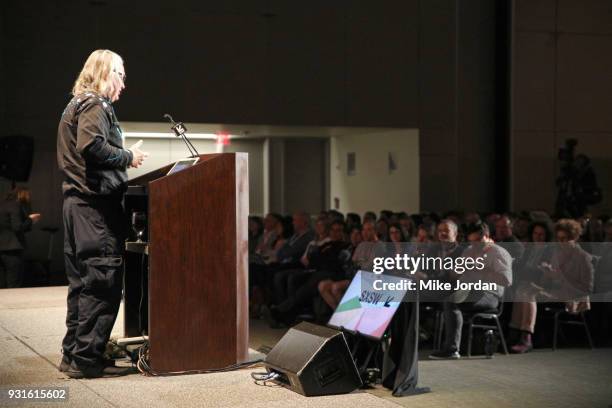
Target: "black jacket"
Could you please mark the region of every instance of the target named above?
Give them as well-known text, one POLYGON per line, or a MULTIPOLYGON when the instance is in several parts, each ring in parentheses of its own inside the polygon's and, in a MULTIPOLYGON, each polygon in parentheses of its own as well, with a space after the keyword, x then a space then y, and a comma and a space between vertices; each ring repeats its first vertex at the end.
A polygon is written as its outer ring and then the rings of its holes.
POLYGON ((132 153, 123 148, 122 132, 110 101, 93 93, 85 93, 74 97, 68 104, 63 113, 58 127, 57 150, 58 164, 65 176, 62 187, 63 193, 68 194, 75 193, 88 196, 121 196, 127 188, 127 175, 126 170, 132 159, 132 153))
POLYGON ((342 251, 348 248, 349 244, 343 241, 329 241, 313 251, 309 258, 309 263, 308 268, 322 271, 322 270, 338 274, 342 273, 342 260, 340 255, 342 251))
POLYGON ((21 250, 25 248, 25 233, 31 229, 32 221, 28 216, 27 211, 17 200, 6 200, 0 203, 0 251, 4 251, 21 250))

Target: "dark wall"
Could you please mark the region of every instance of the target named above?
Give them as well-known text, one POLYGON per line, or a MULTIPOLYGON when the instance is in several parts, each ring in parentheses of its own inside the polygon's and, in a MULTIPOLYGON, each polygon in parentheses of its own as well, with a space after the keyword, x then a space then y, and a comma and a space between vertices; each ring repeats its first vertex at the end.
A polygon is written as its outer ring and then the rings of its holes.
POLYGON ((283 0, 186 1, 177 6, 174 2, 101 0, 79 1, 28 1, 6 0, 1 3, 2 44, 3 78, 8 78, 0 105, 6 104, 2 133, 26 133, 36 138, 35 162, 30 183, 35 207, 45 214, 47 224, 61 224, 60 176, 55 165, 55 139, 58 119, 69 97, 70 88, 87 55, 95 48, 111 48, 126 58, 127 88, 116 108, 120 119, 134 121, 159 121, 166 111, 187 122, 402 127, 421 129, 421 209, 428 210, 459 208, 491 209, 494 173, 490 171, 495 136, 492 131, 492 56, 494 13, 491 0, 432 0, 330 1, 289 2, 283 0), (479 148, 485 156, 474 155, 479 148))
POLYGON ((488 0, 455 1, 431 0, 420 2, 420 42, 419 77, 421 173, 421 209, 443 211, 452 209, 493 210, 496 205, 496 184, 500 175, 495 169, 496 143, 503 143, 496 131, 496 98, 504 96, 496 93, 496 47, 505 47, 505 43, 499 43, 496 32, 496 24, 503 24, 503 19, 497 15, 496 2, 488 0))
POLYGON ((512 107, 512 204, 514 208, 542 208, 553 211, 556 193, 555 180, 559 173, 559 164, 556 159, 558 150, 568 138, 578 139, 577 152, 589 155, 604 193, 604 201, 592 209, 597 213, 612 212, 612 180, 609 176, 612 172, 612 116, 610 112, 612 101, 612 2, 605 0, 514 0, 512 107))
POLYGON ((418 1, 338 2, 313 1, 305 3, 280 1, 184 2, 180 8, 165 2, 121 2, 117 0, 98 0, 79 2, 51 1, 4 1, 7 44, 4 50, 5 58, 15 62, 9 67, 11 115, 35 117, 56 119, 74 79, 89 52, 96 48, 111 48, 125 57, 128 77, 127 89, 119 106, 121 117, 142 121, 159 120, 164 112, 171 110, 186 121, 233 123, 264 123, 283 124, 417 126, 417 43, 418 1), (33 109, 30 105, 32 95, 44 96, 46 103, 33 109))

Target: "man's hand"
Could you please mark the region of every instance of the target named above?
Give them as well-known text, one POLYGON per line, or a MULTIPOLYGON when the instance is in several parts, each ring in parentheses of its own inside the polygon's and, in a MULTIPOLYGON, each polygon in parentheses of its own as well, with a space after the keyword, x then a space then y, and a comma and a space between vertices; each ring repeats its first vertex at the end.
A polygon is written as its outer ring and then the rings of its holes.
POLYGON ((132 167, 137 168, 143 163, 144 159, 148 157, 149 155, 148 153, 141 150, 140 149, 140 148, 143 143, 142 139, 138 141, 128 149, 132 152, 133 156, 133 158, 131 164, 132 167))
POLYGON ((32 223, 37 223, 41 218, 41 214, 39 213, 33 213, 29 215, 29 217, 32 221, 32 223))

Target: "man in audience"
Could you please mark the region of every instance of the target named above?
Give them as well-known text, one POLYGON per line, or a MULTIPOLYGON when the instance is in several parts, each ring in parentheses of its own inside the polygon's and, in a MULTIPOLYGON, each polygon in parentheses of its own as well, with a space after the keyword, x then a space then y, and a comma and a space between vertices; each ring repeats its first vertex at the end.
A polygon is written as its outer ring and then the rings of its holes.
POLYGON ((293 221, 294 233, 280 249, 277 254, 278 263, 284 267, 295 266, 300 267, 300 259, 309 243, 314 239, 315 235, 314 231, 310 227, 310 216, 304 211, 299 211, 293 214, 293 221))
POLYGON ((524 245, 513 233, 513 223, 509 216, 503 214, 495 223, 495 240, 498 244, 509 252, 515 262, 521 259, 524 253, 524 245))
POLYGON ((400 212, 398 215, 398 221, 400 224, 406 241, 410 242, 415 234, 415 227, 414 223, 412 219, 408 214, 404 212, 400 212))
MULTIPOLYGON (((267 303, 272 296, 274 276, 279 270, 295 268, 302 269, 303 265, 300 262, 300 258, 304 253, 309 242, 313 240, 315 234, 310 227, 310 219, 308 214, 303 211, 299 211, 293 214, 292 221, 295 232, 283 243, 277 242, 274 246, 273 253, 268 258, 268 262, 253 262, 249 264, 249 282, 251 289, 251 311, 253 316, 258 316, 262 303, 267 303)), ((283 223, 279 219, 276 225, 278 227, 282 227, 283 223)), ((276 237, 280 239, 280 235, 277 231, 276 237)))
MULTIPOLYGON (((456 258, 460 256, 465 248, 457 242, 458 231, 458 227, 456 223, 450 219, 444 219, 437 225, 436 234, 438 242, 430 244, 424 254, 428 257, 445 259, 448 258, 456 258)), ((445 280, 449 279, 445 270, 427 270, 427 277, 431 279, 441 279, 445 280)))
MULTIPOLYGON (((327 279, 336 279, 343 273, 342 264, 343 262, 341 254, 348 247, 348 243, 344 239, 344 223, 340 221, 335 221, 331 226, 329 235, 330 241, 324 244, 309 256, 309 269, 311 269, 308 279, 284 300, 280 303, 269 308, 265 307, 262 310, 262 314, 271 327, 277 327, 281 324, 289 324, 294 320, 297 309, 312 301, 317 294, 317 288, 320 281, 327 279)), ((289 286, 294 286, 289 277, 289 286)))
POLYGON ((371 211, 368 211, 364 213, 363 219, 363 223, 370 222, 376 223, 377 217, 375 213, 371 211))
POLYGON ((283 238, 278 236, 277 229, 278 224, 282 223, 282 217, 278 214, 270 213, 266 215, 263 224, 264 228, 255 248, 254 255, 250 262, 261 263, 266 263, 271 257, 275 250, 276 239, 283 238))
POLYGON ((289 278, 292 277, 294 281, 300 276, 308 275, 313 267, 311 263, 312 256, 318 252, 322 246, 331 241, 329 234, 330 226, 326 218, 319 218, 315 224, 315 238, 309 242, 303 254, 300 259, 301 268, 285 268, 276 272, 273 279, 273 297, 276 303, 280 303, 287 298, 289 292, 288 287, 289 278))
POLYGON ((373 222, 365 222, 362 228, 362 235, 363 241, 358 245, 353 254, 352 261, 353 265, 358 269, 371 270, 373 263, 373 259, 378 256, 383 256, 385 252, 384 244, 378 238, 375 225, 373 222))
POLYGON ((493 243, 489 235, 488 225, 481 223, 468 225, 466 234, 471 245, 463 252, 462 257, 476 259, 480 258, 484 263, 484 268, 480 270, 475 269, 466 271, 462 274, 455 274, 461 282, 474 282, 479 281, 498 284, 496 289, 478 291, 474 290, 458 290, 453 293, 444 304, 445 340, 443 349, 430 355, 430 359, 456 359, 460 358, 459 352, 461 340, 461 334, 463 322, 463 312, 472 313, 497 309, 503 297, 504 288, 512 284, 512 257, 505 249, 493 243))
POLYGON ((346 228, 347 232, 349 232, 355 227, 360 227, 361 225, 361 217, 356 213, 347 213, 346 218, 346 228))

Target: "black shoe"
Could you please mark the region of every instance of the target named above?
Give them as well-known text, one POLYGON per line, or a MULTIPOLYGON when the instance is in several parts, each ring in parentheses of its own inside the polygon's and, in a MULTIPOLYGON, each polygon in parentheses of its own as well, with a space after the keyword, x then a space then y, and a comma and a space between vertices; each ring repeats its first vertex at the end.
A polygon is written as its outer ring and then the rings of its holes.
POLYGON ((122 376, 132 374, 137 372, 136 368, 130 367, 104 366, 91 366, 79 368, 73 363, 66 372, 66 375, 74 379, 91 378, 114 377, 122 376))
POLYGON ((460 355, 457 351, 447 350, 443 350, 441 351, 435 352, 429 355, 429 359, 438 360, 447 360, 451 359, 453 360, 460 359, 460 355))
MULTIPOLYGON (((71 363, 71 359, 67 355, 63 355, 60 363, 58 369, 61 372, 67 372, 70 368, 71 363)), ((115 365, 115 360, 109 359, 104 359, 103 362, 103 366, 106 367, 114 367, 115 365)))
POLYGON ((62 357, 62 359, 58 367, 58 370, 61 372, 66 372, 70 369, 70 365, 71 361, 69 357, 68 356, 64 354, 62 357))

